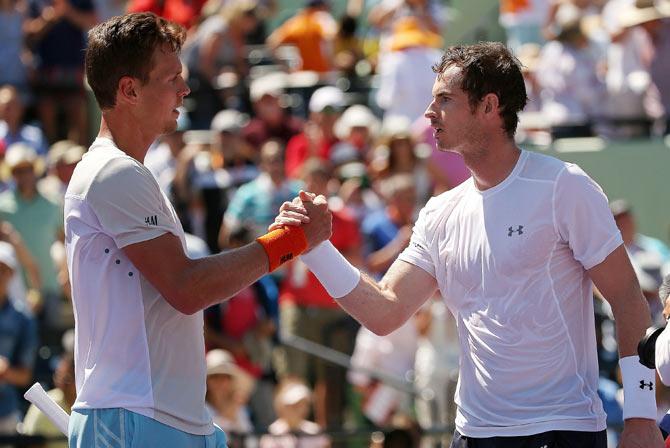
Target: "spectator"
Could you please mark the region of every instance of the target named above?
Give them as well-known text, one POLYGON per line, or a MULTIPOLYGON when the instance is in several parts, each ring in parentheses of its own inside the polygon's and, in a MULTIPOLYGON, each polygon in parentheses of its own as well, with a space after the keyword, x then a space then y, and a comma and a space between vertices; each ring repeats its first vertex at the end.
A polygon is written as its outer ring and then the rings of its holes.
POLYGON ((18 90, 12 86, 7 85, 0 88, 0 140, 4 140, 6 146, 16 143, 24 143, 30 146, 40 155, 45 155, 48 149, 48 145, 40 128, 23 123, 24 115, 24 105, 18 90))
POLYGON ((9 222, 0 222, 0 241, 9 243, 13 249, 19 264, 8 287, 8 294, 10 298, 14 300, 17 307, 21 309, 29 309, 33 312, 39 308, 41 301, 41 296, 42 284, 38 265, 23 241, 20 235, 9 222), (23 281, 25 276, 26 282, 23 281))
POLYGON ((173 22, 175 22, 187 29, 195 25, 200 17, 202 9, 207 0, 130 0, 126 11, 130 13, 137 12, 152 12, 173 22))
POLYGON ((358 63, 365 58, 363 50, 363 45, 360 39, 356 36, 357 24, 356 18, 349 15, 344 15, 340 20, 337 34, 334 43, 334 64, 337 69, 349 77, 356 77, 356 67, 358 63))
POLYGON ((340 141, 331 148, 330 160, 335 167, 354 161, 359 161, 367 164, 371 156, 371 146, 379 131, 380 127, 379 120, 375 117, 370 109, 364 105, 356 104, 347 108, 335 124, 334 129, 335 135, 340 141))
POLYGON ((20 407, 17 388, 23 388, 27 386, 32 378, 32 370, 38 345, 37 329, 33 320, 26 312, 17 307, 8 296, 8 286, 14 272, 18 266, 12 247, 8 243, 0 242, 0 435, 10 435, 16 433, 16 426, 19 421, 20 407))
MULTIPOLYGON (((215 349, 208 352, 206 356, 207 376, 207 385, 206 402, 215 424, 219 425, 227 434, 235 434, 242 435, 251 433, 253 428, 245 406, 254 387, 254 381, 252 377, 237 365, 229 352, 219 349, 215 349)), ((229 447, 233 448, 241 445, 232 445, 233 438, 229 447)))
POLYGON ((337 30, 337 24, 328 11, 328 0, 306 0, 305 6, 292 17, 277 28, 268 38, 266 42, 271 51, 275 52, 279 46, 288 44, 296 46, 300 56, 300 60, 296 69, 324 73, 332 70, 333 43, 337 30))
POLYGON ((27 73, 27 69, 22 58, 25 44, 23 27, 26 19, 26 3, 22 0, 7 0, 0 3, 0 42, 4 43, 0 46, 0 59, 3 63, 0 66, 0 86, 7 84, 14 86, 20 93, 24 101, 29 97, 29 91, 27 73))
POLYGON ((254 180, 242 186, 236 191, 226 212, 219 233, 219 244, 222 249, 228 247, 230 234, 242 225, 250 225, 254 236, 262 235, 272 222, 277 211, 283 202, 289 201, 298 194, 300 187, 299 183, 286 179, 284 168, 284 147, 277 141, 268 141, 261 150, 260 159, 260 175, 254 180))
POLYGON ((405 117, 412 123, 423 116, 426 106, 430 101, 432 94, 432 83, 434 79, 434 73, 431 68, 441 57, 441 53, 438 49, 442 46, 442 39, 440 35, 430 29, 421 26, 419 19, 415 17, 406 17, 396 22, 389 40, 389 51, 381 54, 379 59, 378 70, 380 81, 376 96, 377 105, 384 110, 384 115, 401 116, 405 117))
POLYGON ((291 178, 299 178, 303 162, 312 157, 317 157, 323 160, 329 160, 332 148, 338 141, 334 132, 334 126, 345 104, 344 94, 339 88, 332 86, 318 88, 312 95, 309 102, 309 109, 310 113, 309 120, 305 125, 302 133, 295 136, 288 142, 286 149, 286 175, 291 178))
POLYGON ((386 207, 367 216, 362 224, 362 232, 366 242, 367 253, 366 263, 371 273, 380 279, 383 274, 407 245, 412 232, 416 199, 415 183, 411 175, 398 174, 384 181, 381 190, 386 202, 386 207))
POLYGON ((192 95, 197 105, 191 113, 195 129, 202 129, 208 126, 216 112, 224 108, 226 101, 225 93, 220 87, 219 77, 226 74, 230 79, 228 85, 234 86, 248 75, 245 42, 246 35, 256 27, 258 20, 255 13, 257 2, 253 0, 238 0, 223 4, 220 10, 208 17, 197 27, 185 45, 182 58, 189 70, 189 79, 194 88, 192 95))
POLYGON ((260 443, 260 448, 330 448, 330 441, 326 436, 320 435, 321 429, 317 423, 306 420, 309 414, 312 394, 308 387, 299 380, 291 379, 286 379, 279 385, 274 402, 276 412, 279 418, 268 427, 269 434, 262 437, 260 443))
POLYGON ((303 121, 292 115, 281 105, 280 100, 284 93, 284 89, 288 81, 286 75, 282 73, 273 73, 253 80, 250 87, 250 95, 253 107, 254 116, 242 130, 242 135, 246 142, 251 145, 253 151, 257 153, 263 144, 272 139, 287 144, 290 139, 302 131, 303 121))
POLYGON ((532 0, 528 1, 506 0, 500 1, 500 23, 505 29, 507 36, 507 46, 516 53, 522 45, 528 43, 541 44, 545 43, 542 34, 542 29, 549 11, 550 4, 550 0, 532 0))
POLYGON ((593 125, 594 117, 601 113, 600 108, 603 97, 603 85, 597 76, 597 61, 590 47, 589 40, 585 33, 579 9, 570 3, 564 3, 557 12, 555 25, 557 30, 556 39, 546 44, 541 53, 537 74, 537 78, 542 89, 542 111, 547 117, 552 127, 552 138, 575 137, 584 137, 593 135, 593 125))
MULTIPOLYGON (((243 289, 227 301, 213 306, 205 310, 205 341, 207 347, 227 350, 233 357, 235 362, 256 379, 255 387, 249 398, 249 408, 257 428, 265 428, 276 418, 273 409, 267 405, 272 399, 274 388, 274 374, 272 367, 273 338, 276 333, 277 305, 277 288, 271 277, 265 277, 243 289)), ((243 225, 230 235, 230 248, 241 247, 253 241, 251 230, 243 225)))
POLYGON ((172 184, 175 177, 176 166, 178 157, 185 145, 184 138, 184 133, 191 128, 190 121, 185 110, 182 107, 177 123, 177 127, 174 132, 161 136, 158 142, 150 147, 145 158, 144 163, 149 170, 153 174, 162 190, 166 193, 172 195, 172 184))
POLYGON ((39 180, 38 185, 38 189, 41 194, 49 198, 54 202, 60 204, 64 203, 65 192, 74 171, 75 166, 82 158, 86 151, 84 147, 68 140, 62 140, 51 146, 47 157, 47 163, 49 171, 46 177, 39 180))
MULTIPOLYGON (((74 358, 73 353, 65 353, 58 362, 53 378, 55 388, 47 392, 50 397, 62 408, 69 414, 76 398, 75 374, 74 369, 74 358)), ((61 432, 48 417, 39 410, 35 405, 31 405, 22 423, 22 430, 23 434, 34 436, 42 436, 54 439, 61 438, 63 441, 51 441, 39 446, 45 448, 67 448, 68 444, 61 432)))
MULTIPOLYGON (((285 338, 296 336, 349 355, 353 349, 355 322, 344 313, 321 285, 317 279, 299 259, 289 265, 280 293, 280 327, 285 338)), ((313 384, 315 416, 316 421, 322 428, 337 428, 343 425, 346 390, 346 371, 299 350, 287 346, 284 350, 285 357, 278 370, 281 376, 296 376, 309 384, 313 384)), ((340 205, 342 201, 330 201, 333 229, 331 241, 352 264, 362 266, 360 248, 361 239, 357 223, 348 210, 340 205)), ((303 179, 307 191, 328 196, 328 184, 330 180, 330 172, 325 162, 311 158, 303 167, 303 179)))
POLYGON ((81 144, 88 144, 87 127, 87 117, 83 84, 84 62, 85 34, 97 21, 92 0, 28 0, 30 20, 26 23, 26 37, 35 54, 37 63, 36 70, 40 75, 35 77, 33 84, 37 100, 38 114, 48 140, 52 142, 64 137, 81 144), (67 119, 66 136, 59 132, 57 119, 60 106, 64 109, 67 119))
POLYGON ((42 342, 57 346, 60 342, 60 333, 63 329, 61 319, 62 301, 56 275, 56 270, 49 252, 54 241, 63 239, 63 211, 61 207, 44 196, 37 190, 37 166, 40 162, 34 150, 20 142, 8 147, 5 162, 11 171, 16 185, 16 191, 6 191, 0 195, 0 218, 9 222, 20 234, 28 249, 37 262, 42 281, 42 307, 40 315, 45 324, 42 342))

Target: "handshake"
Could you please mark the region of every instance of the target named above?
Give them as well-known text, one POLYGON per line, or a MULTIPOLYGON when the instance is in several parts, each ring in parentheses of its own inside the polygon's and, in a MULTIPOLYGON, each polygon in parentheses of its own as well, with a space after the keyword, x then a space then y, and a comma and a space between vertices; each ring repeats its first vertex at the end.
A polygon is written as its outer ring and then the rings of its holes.
POLYGON ((300 190, 299 196, 293 199, 293 201, 283 203, 275 220, 267 230, 272 231, 288 227, 301 227, 304 233, 307 243, 307 247, 306 251, 310 251, 324 241, 329 240, 332 234, 332 213, 329 211, 327 199, 322 195, 318 195, 300 190))

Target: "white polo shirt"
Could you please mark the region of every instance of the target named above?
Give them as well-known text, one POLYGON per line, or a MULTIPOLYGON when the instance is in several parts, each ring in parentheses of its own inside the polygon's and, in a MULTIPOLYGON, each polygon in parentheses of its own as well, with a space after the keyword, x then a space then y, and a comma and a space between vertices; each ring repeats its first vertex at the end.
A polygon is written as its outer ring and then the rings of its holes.
POLYGON ((97 138, 76 168, 65 197, 65 230, 67 257, 76 321, 75 355, 77 396, 73 409, 109 408, 120 407, 136 412, 188 433, 204 435, 213 433, 211 418, 205 407, 206 371, 202 312, 187 316, 174 309, 134 266, 121 249, 125 246, 155 238, 169 232, 179 237, 185 248, 184 233, 173 208, 146 167, 117 148, 110 139, 97 138))
POLYGON ((430 200, 419 215, 410 244, 399 258, 423 269, 436 278, 441 294, 457 321, 461 349, 460 376, 455 398, 458 408, 455 424, 458 432, 470 437, 519 436, 554 430, 599 431, 606 428, 605 414, 597 394, 598 370, 591 282, 586 271, 602 262, 622 241, 602 189, 577 166, 537 153, 523 151, 515 167, 503 182, 485 191, 479 191, 471 178, 456 188, 430 200))

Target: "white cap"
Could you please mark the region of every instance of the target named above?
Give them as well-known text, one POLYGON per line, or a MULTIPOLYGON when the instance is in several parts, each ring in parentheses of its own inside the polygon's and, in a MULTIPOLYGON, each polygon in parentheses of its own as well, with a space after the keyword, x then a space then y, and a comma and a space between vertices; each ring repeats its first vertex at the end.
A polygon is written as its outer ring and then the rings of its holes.
POLYGON ((384 117, 381 134, 390 139, 406 137, 411 137, 412 135, 411 129, 412 125, 410 120, 407 117, 399 115, 389 115, 384 117))
POLYGON ((252 101, 257 101, 267 95, 278 97, 284 93, 284 90, 288 83, 288 79, 286 73, 277 72, 265 75, 252 81, 250 87, 250 96, 252 101))
POLYGON ((210 127, 210 130, 217 132, 227 132, 236 133, 240 131, 249 121, 247 116, 235 110, 222 110, 216 114, 212 120, 210 127))
POLYGON ((34 165, 38 158, 36 151, 29 145, 22 143, 14 143, 8 147, 5 156, 5 162, 10 169, 13 169, 19 165, 26 164, 34 165))
POLYGON ((206 354, 206 371, 207 375, 228 375, 236 381, 238 390, 245 395, 250 393, 253 389, 255 382, 254 378, 240 367, 236 363, 232 355, 228 351, 221 349, 213 349, 206 354))
POLYGON ((379 121, 368 107, 356 104, 358 105, 353 105, 346 109, 335 125, 334 130, 336 136, 340 139, 346 139, 351 131, 352 128, 357 127, 366 127, 373 136, 378 132, 380 125, 379 121))
POLYGON ((280 393, 277 398, 277 403, 281 405, 293 405, 298 403, 304 400, 309 400, 311 397, 311 393, 309 389, 305 385, 298 383, 287 385, 280 393))
POLYGON ((14 271, 16 271, 18 264, 16 258, 14 249, 12 245, 4 241, 0 241, 0 263, 4 264, 10 268, 14 271))
POLYGON ((341 108, 345 107, 345 100, 343 92, 339 88, 332 86, 327 86, 317 89, 311 96, 309 103, 309 112, 322 112, 326 107, 341 108))

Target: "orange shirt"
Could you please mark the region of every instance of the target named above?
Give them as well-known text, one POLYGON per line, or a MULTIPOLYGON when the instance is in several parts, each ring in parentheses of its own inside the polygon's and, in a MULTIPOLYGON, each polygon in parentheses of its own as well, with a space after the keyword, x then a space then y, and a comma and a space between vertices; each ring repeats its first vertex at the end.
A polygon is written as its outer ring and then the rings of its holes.
POLYGON ((307 70, 319 72, 326 72, 331 69, 330 56, 327 47, 332 41, 336 32, 336 24, 332 17, 326 12, 307 9, 300 12, 277 28, 269 39, 278 44, 291 44, 297 47, 302 60, 299 70, 307 70))

